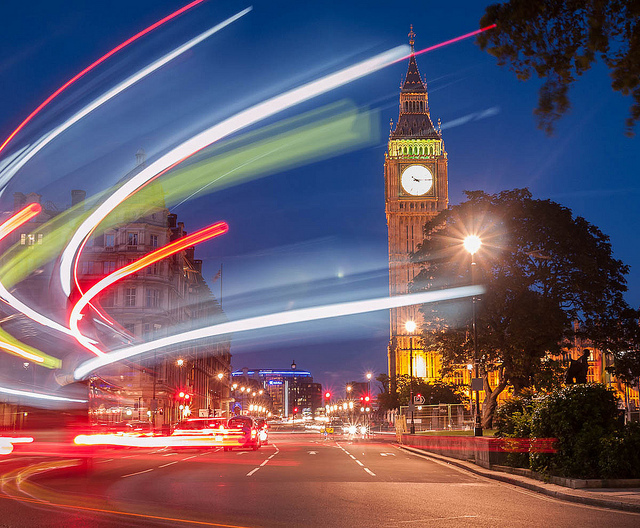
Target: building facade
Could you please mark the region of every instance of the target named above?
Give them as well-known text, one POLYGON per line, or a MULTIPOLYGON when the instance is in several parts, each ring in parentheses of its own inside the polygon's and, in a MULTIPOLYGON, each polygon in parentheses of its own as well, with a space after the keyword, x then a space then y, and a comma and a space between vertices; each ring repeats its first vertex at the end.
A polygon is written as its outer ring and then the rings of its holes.
MULTIPOLYGON (((91 411, 95 420, 104 421, 135 419, 152 421, 157 428, 193 415, 228 415, 230 398, 230 338, 207 338, 178 345, 148 354, 140 360, 123 363, 102 370, 93 387, 96 391, 91 411), (122 402, 115 406, 109 400, 122 402)), ((202 261, 195 258, 195 247, 190 248, 165 258, 116 283, 97 299, 92 324, 82 330, 112 348, 145 342, 180 332, 227 321, 223 311, 202 276, 202 261)), ((89 241, 82 254, 78 269, 78 285, 84 291, 99 279, 157 249, 187 235, 184 225, 175 214, 170 214, 158 191, 156 204, 140 204, 139 210, 147 213, 134 220, 107 229, 89 241)))
POLYGON ((294 409, 298 409, 295 414, 301 414, 307 410, 313 415, 317 409, 322 407, 322 385, 314 382, 310 372, 295 368, 287 369, 244 369, 232 372, 234 382, 233 385, 237 385, 235 392, 237 396, 235 406, 242 412, 246 411, 246 406, 242 402, 245 391, 237 392, 241 386, 249 386, 249 382, 257 383, 269 402, 272 414, 277 416, 288 417, 294 414, 294 409))
MULTIPOLYGON (((423 227, 427 221, 448 207, 448 160, 439 125, 435 127, 431 118, 426 81, 421 77, 414 53, 414 34, 412 30, 409 34, 412 53, 409 59, 407 73, 400 92, 398 121, 390 134, 384 168, 386 214, 388 230, 390 296, 407 294, 411 283, 420 270, 420 265, 411 261, 410 256, 424 239, 423 227)), ((390 310, 390 342, 388 352, 389 375, 409 375, 411 370, 414 376, 429 379, 438 377, 439 361, 436 354, 417 348, 417 339, 411 337, 405 328, 406 321, 414 321, 419 329, 422 325, 422 317, 417 306, 408 306, 390 310), (414 348, 412 370, 409 365, 410 348, 414 348)))

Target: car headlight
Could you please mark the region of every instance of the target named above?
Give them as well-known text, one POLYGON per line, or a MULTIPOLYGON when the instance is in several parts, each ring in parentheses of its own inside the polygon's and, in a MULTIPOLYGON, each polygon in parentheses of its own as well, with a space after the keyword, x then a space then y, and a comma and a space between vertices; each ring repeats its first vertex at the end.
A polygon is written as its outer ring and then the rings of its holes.
POLYGON ((348 433, 351 434, 356 434, 357 430, 356 426, 354 425, 352 425, 348 427, 348 433))

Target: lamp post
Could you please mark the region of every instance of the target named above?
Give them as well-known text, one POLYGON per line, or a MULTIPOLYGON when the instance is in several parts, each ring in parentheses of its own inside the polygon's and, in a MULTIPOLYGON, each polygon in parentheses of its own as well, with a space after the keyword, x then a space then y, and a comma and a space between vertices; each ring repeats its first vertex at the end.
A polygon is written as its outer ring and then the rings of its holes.
MULTIPOLYGON (((465 238, 463 243, 464 247, 471 255, 471 277, 472 287, 475 283, 475 271, 476 267, 475 254, 480 248, 482 244, 481 239, 476 235, 470 235, 465 238)), ((475 294, 472 298, 472 326, 474 354, 474 373, 475 379, 479 379, 479 365, 477 341, 477 320, 476 297, 475 294)), ((479 391, 476 386, 475 409, 475 417, 474 436, 483 436, 482 424, 480 414, 479 391)))
POLYGON ((413 398, 413 356, 412 335, 416 328, 416 323, 413 321, 407 321, 405 324, 406 331, 409 332, 410 355, 409 359, 410 385, 410 398, 409 407, 411 411, 410 434, 415 434, 414 412, 413 407, 414 407, 413 398))

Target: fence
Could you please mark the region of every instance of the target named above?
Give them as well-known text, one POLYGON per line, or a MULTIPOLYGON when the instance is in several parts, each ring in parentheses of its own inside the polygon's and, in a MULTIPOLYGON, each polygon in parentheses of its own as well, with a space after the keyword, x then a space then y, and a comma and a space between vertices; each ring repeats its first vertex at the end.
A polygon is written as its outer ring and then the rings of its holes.
MULTIPOLYGON (((473 428, 473 417, 471 411, 463 404, 442 404, 438 405, 428 405, 416 406, 412 416, 416 431, 441 430, 467 430, 473 428)), ((411 412, 407 406, 400 406, 400 417, 404 430, 409 430, 411 422, 411 412)))

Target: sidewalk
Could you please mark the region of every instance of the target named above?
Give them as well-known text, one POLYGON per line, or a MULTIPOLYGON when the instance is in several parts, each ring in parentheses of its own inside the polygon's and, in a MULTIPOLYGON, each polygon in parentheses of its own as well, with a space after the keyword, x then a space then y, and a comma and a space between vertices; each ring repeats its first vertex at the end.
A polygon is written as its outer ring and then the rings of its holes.
POLYGON ((504 472, 493 469, 486 469, 473 463, 455 459, 399 444, 393 444, 398 447, 419 455, 464 469, 478 475, 521 487, 563 500, 595 506, 626 511, 640 512, 640 488, 605 488, 573 489, 540 481, 524 476, 504 472))

